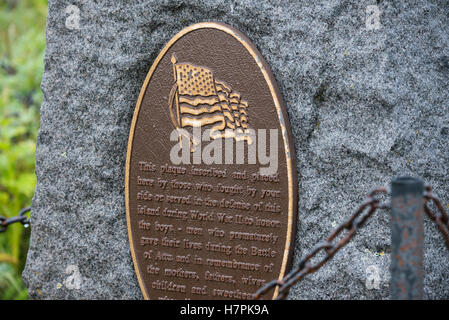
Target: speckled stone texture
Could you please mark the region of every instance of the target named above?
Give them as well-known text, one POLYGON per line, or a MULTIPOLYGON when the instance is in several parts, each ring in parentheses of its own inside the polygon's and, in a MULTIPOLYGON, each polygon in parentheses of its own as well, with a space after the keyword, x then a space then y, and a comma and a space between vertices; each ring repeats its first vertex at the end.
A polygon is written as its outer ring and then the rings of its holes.
MULTIPOLYGON (((133 267, 128 243, 124 198, 124 174, 127 140, 134 107, 145 76, 157 55, 168 40, 184 27, 201 21, 222 21, 239 29, 251 39, 271 66, 285 100, 293 130, 299 176, 298 232, 294 252, 294 261, 331 232, 375 186, 388 184, 392 177, 400 175, 420 176, 434 187, 436 193, 448 206, 449 122, 449 5, 447 1, 341 1, 258 1, 171 1, 166 0, 64 1, 50 0, 47 29, 47 47, 42 88, 44 95, 36 155, 37 186, 32 205, 32 235, 24 277, 32 299, 141 299, 141 295, 133 267), (377 5, 380 10, 379 29, 366 28, 367 5, 377 5), (78 6, 80 15, 79 30, 66 27, 68 5, 78 6)), ((292 289, 289 299, 388 299, 390 233, 388 212, 382 210, 373 217, 362 232, 330 262, 318 272, 306 278, 292 289)), ((425 299, 449 299, 449 254, 436 227, 425 220, 425 299)))

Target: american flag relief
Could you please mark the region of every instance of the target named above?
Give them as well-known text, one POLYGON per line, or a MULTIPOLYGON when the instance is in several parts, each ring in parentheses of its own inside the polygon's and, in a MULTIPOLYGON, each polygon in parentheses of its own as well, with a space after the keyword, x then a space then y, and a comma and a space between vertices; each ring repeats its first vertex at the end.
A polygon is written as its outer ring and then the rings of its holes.
POLYGON ((182 138, 188 139, 192 152, 195 146, 199 144, 198 137, 194 137, 190 130, 194 127, 201 127, 202 130, 209 130, 211 139, 226 138, 232 138, 238 141, 245 140, 248 144, 252 144, 252 140, 248 125, 248 102, 242 98, 239 92, 235 91, 227 84, 223 81, 215 79, 213 72, 209 67, 201 66, 197 66, 188 62, 178 62, 176 54, 173 54, 171 59, 173 66, 174 80, 175 82, 171 90, 169 101, 170 116, 174 127, 178 130, 179 136, 179 141, 182 148, 182 138))

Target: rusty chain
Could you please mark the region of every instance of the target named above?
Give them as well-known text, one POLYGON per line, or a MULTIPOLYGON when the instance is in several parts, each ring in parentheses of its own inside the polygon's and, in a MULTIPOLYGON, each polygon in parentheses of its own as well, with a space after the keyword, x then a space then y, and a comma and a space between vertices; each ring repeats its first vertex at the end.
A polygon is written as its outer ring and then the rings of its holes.
POLYGON ((367 200, 364 201, 353 215, 343 223, 338 226, 330 235, 327 239, 315 245, 309 253, 305 255, 293 269, 281 280, 273 280, 258 290, 254 295, 254 299, 259 299, 270 290, 277 287, 279 290, 276 300, 281 300, 286 298, 291 287, 306 275, 316 272, 319 269, 328 261, 344 246, 352 239, 358 229, 362 227, 368 218, 379 208, 388 208, 388 205, 380 205, 380 200, 376 198, 376 194, 387 194, 386 187, 381 187, 369 193, 367 200), (325 252, 325 256, 313 265, 310 261, 323 249, 325 252), (348 230, 348 233, 340 240, 336 244, 332 244, 333 240, 344 230, 348 230))
POLYGON ((5 232, 8 228, 9 225, 20 222, 24 227, 28 227, 30 224, 30 220, 26 215, 31 209, 31 207, 27 207, 20 210, 18 215, 13 217, 8 218, 1 216, 0 217, 0 233, 5 232))
POLYGON ((424 197, 425 201, 424 206, 424 210, 427 215, 437 226, 439 230, 445 239, 445 244, 449 250, 449 221, 448 216, 443 206, 439 200, 433 195, 432 190, 430 186, 425 186, 425 192, 424 197), (436 213, 432 212, 427 204, 430 200, 436 207, 438 209, 436 213))
MULTIPOLYGON (((384 186, 374 190, 368 194, 368 198, 360 206, 355 213, 333 231, 327 239, 314 246, 282 280, 273 280, 262 287, 254 294, 254 299, 259 299, 271 289, 276 288, 279 290, 276 300, 282 300, 286 298, 292 286, 309 274, 316 272, 340 250, 344 246, 352 239, 355 234, 374 213, 378 209, 389 209, 390 205, 380 204, 380 200, 375 197, 379 194, 387 194, 387 190, 384 186), (311 260, 324 249, 326 255, 314 264, 311 264, 311 260), (348 230, 347 234, 335 244, 331 243, 344 230, 348 230)), ((438 228, 445 238, 446 244, 449 250, 449 218, 440 201, 432 193, 431 186, 426 186, 426 191, 424 194, 424 210, 431 220, 436 223, 438 228), (436 214, 431 211, 427 204, 431 200, 439 211, 436 214)))

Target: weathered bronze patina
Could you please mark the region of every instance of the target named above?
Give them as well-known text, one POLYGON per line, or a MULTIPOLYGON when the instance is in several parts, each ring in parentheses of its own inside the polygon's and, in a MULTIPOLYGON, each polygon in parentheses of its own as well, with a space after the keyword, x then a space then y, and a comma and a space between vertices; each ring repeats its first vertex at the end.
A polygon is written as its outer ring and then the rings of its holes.
MULTIPOLYGON (((297 212, 297 189, 295 155, 287 114, 278 88, 268 65, 248 38, 233 28, 221 23, 201 23, 190 26, 178 33, 163 49, 152 66, 141 89, 130 130, 126 168, 126 206, 130 246, 136 272, 143 295, 148 299, 251 299, 258 288, 273 278, 282 278, 287 270, 292 256, 297 212), (271 155, 270 160, 276 159, 275 171, 265 175, 261 169, 269 166, 264 155, 271 155), (259 129, 266 129, 267 149, 259 143, 261 136, 259 129), (187 155, 189 162, 178 160, 180 154, 187 155), (202 129, 203 135, 195 135, 195 129, 202 129), (270 143, 277 131, 276 144, 270 143), (243 149, 243 160, 237 156, 243 149), (250 155, 253 147, 258 150, 250 155), (269 150, 274 144, 277 149, 269 150)), ((271 299, 278 294, 272 289, 264 298, 271 299)))

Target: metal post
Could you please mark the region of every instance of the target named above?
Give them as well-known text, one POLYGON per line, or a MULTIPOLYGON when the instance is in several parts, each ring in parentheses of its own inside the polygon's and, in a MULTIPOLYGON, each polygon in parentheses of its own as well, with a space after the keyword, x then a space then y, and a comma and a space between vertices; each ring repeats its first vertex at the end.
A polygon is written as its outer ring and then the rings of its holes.
POLYGON ((391 243, 392 247, 391 262, 391 270, 390 291, 391 299, 396 300, 414 300, 423 299, 423 247, 424 231, 423 226, 424 204, 423 196, 424 190, 424 184, 421 179, 409 177, 400 177, 393 180, 391 184, 392 209, 391 212, 392 217, 391 226, 391 243))

